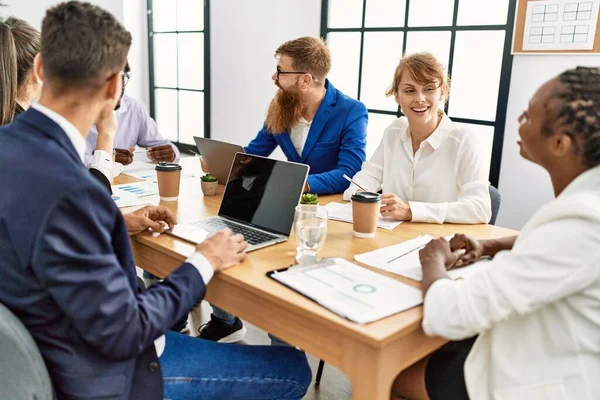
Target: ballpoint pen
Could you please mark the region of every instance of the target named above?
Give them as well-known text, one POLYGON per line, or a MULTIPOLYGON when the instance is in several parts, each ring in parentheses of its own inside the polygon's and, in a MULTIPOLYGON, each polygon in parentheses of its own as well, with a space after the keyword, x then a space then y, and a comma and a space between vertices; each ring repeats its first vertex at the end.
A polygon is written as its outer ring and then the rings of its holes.
POLYGON ((386 264, 388 264, 408 254, 420 249, 424 248, 427 245, 425 244, 424 244, 408 251, 386 262, 386 264))
POLYGON ((360 189, 364 191, 368 191, 366 189, 359 185, 349 177, 345 174, 343 174, 343 177, 347 180, 355 185, 360 189))

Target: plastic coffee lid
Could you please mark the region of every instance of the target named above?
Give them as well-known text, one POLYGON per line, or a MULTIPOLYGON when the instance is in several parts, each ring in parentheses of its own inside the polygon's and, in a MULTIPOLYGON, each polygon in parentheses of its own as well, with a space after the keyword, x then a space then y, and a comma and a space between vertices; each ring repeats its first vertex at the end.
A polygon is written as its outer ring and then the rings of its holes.
POLYGON ((381 200, 381 195, 377 193, 371 192, 356 192, 356 193, 352 195, 351 200, 354 201, 365 203, 373 203, 377 202, 381 200))
POLYGON ((181 165, 174 163, 159 162, 156 166, 155 169, 157 171, 170 172, 181 171, 182 169, 181 165))

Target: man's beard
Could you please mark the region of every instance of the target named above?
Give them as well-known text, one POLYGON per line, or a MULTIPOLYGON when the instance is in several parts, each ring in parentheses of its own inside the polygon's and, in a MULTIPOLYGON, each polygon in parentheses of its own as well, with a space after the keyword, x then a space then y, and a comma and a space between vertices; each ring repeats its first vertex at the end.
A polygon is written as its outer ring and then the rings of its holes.
POLYGON ((286 132, 298 122, 302 116, 302 112, 304 108, 304 102, 299 93, 294 93, 284 90, 280 87, 270 104, 268 109, 266 123, 267 131, 273 134, 278 134, 286 132))

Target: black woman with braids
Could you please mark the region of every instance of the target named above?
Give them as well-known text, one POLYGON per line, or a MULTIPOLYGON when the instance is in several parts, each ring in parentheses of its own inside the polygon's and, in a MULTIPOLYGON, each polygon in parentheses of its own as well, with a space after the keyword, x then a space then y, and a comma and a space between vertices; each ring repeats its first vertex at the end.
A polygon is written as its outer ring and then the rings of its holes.
POLYGON ((543 167, 549 173, 556 199, 541 208, 529 221, 518 236, 495 240, 478 241, 458 234, 448 242, 441 237, 419 251, 423 272, 424 316, 422 326, 426 335, 443 337, 450 342, 399 375, 393 385, 392 395, 410 399, 542 400, 575 399, 600 399, 600 240, 600 69, 579 67, 564 72, 539 88, 532 98, 527 109, 519 118, 520 152, 523 157, 543 167), (493 256, 492 260, 467 279, 454 281, 448 278, 447 269, 475 262, 483 256, 493 256))

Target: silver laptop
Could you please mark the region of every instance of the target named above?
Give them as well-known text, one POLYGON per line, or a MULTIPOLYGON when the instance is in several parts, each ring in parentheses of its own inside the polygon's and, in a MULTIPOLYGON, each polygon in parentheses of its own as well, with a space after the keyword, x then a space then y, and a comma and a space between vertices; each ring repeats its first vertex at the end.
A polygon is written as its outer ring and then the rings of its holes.
POLYGON ((289 238, 294 221, 295 209, 299 202, 310 169, 307 165, 277 160, 241 153, 237 153, 232 164, 220 207, 218 216, 176 225, 174 229, 168 233, 194 243, 200 243, 211 234, 228 227, 235 233, 243 234, 249 246, 247 252, 285 241, 289 238))
POLYGON ((194 137, 195 142, 199 152, 208 166, 210 174, 216 177, 220 184, 226 184, 231 165, 236 153, 240 152, 243 153, 244 151, 243 147, 233 144, 216 140, 199 137, 194 137))

